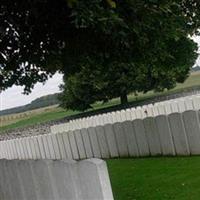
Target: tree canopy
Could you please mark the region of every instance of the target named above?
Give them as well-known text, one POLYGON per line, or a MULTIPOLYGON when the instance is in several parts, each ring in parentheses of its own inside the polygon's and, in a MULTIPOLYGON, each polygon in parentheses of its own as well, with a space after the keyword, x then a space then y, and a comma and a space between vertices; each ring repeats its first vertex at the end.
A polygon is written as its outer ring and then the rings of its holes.
POLYGON ((197 58, 197 46, 189 36, 199 34, 200 20, 200 2, 196 0, 94 0, 30 0, 2 0, 0 7, 0 86, 3 90, 15 84, 25 86, 25 92, 29 92, 36 82, 43 82, 57 71, 63 72, 65 83, 62 87, 63 91, 62 99, 64 107, 83 110, 89 108, 91 104, 98 100, 106 101, 115 97, 121 97, 122 101, 126 103, 126 95, 132 92, 168 89, 173 88, 177 82, 183 82, 188 75, 189 70, 197 58))

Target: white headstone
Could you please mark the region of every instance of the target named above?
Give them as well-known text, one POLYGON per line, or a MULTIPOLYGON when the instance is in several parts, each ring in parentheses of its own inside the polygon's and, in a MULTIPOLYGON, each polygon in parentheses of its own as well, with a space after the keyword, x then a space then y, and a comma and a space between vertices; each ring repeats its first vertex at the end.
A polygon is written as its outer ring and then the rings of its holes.
POLYGON ((143 120, 139 119, 137 119, 132 122, 133 124, 133 125, 135 132, 138 148, 140 156, 148 156, 150 154, 149 149, 149 148, 146 135, 145 132, 145 130, 143 120))
POLYGON ((95 158, 101 158, 101 153, 99 143, 97 137, 96 132, 94 127, 90 127, 89 129, 88 127, 88 132, 91 143, 92 149, 93 154, 95 158))
POLYGON ((113 123, 113 128, 114 130, 117 143, 117 145, 120 157, 128 157, 129 153, 128 155, 128 146, 126 137, 123 127, 122 123, 115 123, 114 125, 113 123))
POLYGON ((161 153, 161 147, 158 131, 158 129, 157 129, 155 121, 153 117, 149 117, 143 120, 146 134, 146 138, 147 137, 150 150, 151 155, 155 156, 157 155, 161 155, 162 151, 161 153))
POLYGON ((173 140, 169 124, 168 119, 166 115, 159 115, 161 116, 157 116, 155 119, 158 130, 159 135, 161 144, 162 152, 163 155, 175 155, 175 148, 173 142, 173 140))
POLYGON ((189 155, 190 153, 187 138, 184 127, 183 121, 180 113, 173 113, 169 115, 169 120, 171 131, 175 146, 176 154, 179 155, 189 155))
POLYGON ((102 158, 108 158, 110 157, 109 152, 107 141, 106 137, 105 136, 104 130, 102 126, 97 126, 95 129, 97 137, 99 144, 100 149, 102 158))

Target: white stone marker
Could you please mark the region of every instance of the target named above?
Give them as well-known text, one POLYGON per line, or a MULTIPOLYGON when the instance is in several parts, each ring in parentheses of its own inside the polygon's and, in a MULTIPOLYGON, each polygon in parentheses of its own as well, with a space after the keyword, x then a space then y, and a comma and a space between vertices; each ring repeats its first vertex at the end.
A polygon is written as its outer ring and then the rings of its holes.
POLYGON ((121 110, 121 116, 122 122, 127 120, 126 117, 126 111, 125 110, 121 110))
POLYGON ((126 118, 126 120, 132 120, 131 111, 131 109, 127 109, 125 112, 126 118))
POLYGON ((114 200, 112 192, 110 185, 109 175, 107 169, 105 161, 97 159, 91 159, 89 160, 85 160, 78 163, 78 169, 80 180, 80 184, 82 193, 81 195, 81 199, 94 200, 114 200))
POLYGON ((3 154, 3 158, 7 158, 8 156, 7 155, 7 151, 5 145, 5 141, 1 141, 2 148, 3 154))
POLYGON ((193 98, 193 101, 194 109, 199 110, 200 110, 200 96, 197 96, 193 98))
POLYGON ((192 155, 199 155, 200 153, 200 122, 198 116, 198 112, 196 111, 187 111, 182 114, 183 115, 183 119, 186 132, 189 145, 190 151, 192 155))
POLYGON ((187 110, 193 110, 194 108, 193 104, 192 99, 189 98, 185 100, 186 111, 187 110))
POLYGON ((21 138, 17 139, 17 144, 19 148, 20 156, 21 159, 24 159, 25 157, 24 151, 21 143, 21 139, 19 139, 21 138))
POLYGON ((165 106, 161 104, 162 105, 157 105, 158 110, 158 114, 161 115, 165 115, 166 114, 165 107, 165 106))
POLYGON ((111 123, 112 125, 113 121, 112 113, 108 113, 109 123, 111 123))
POLYGON ((15 199, 24 200, 62 200, 66 199, 73 200, 113 200, 112 190, 106 165, 104 161, 97 159, 92 159, 86 160, 80 162, 76 162, 72 160, 59 161, 45 160, 21 160, 23 161, 15 160, 0 160, 0 199, 3 200, 17 200, 15 199))
POLYGON ((154 113, 153 113, 153 106, 149 105, 145 110, 143 110, 143 119, 144 117, 147 117, 147 116, 150 117, 150 116, 154 116, 154 113), (146 110, 146 113, 145 113, 146 110), (146 114, 148 114, 146 115, 146 114))
POLYGON ((63 134, 59 133, 57 134, 56 135, 56 136, 59 148, 60 151, 61 159, 66 159, 67 157, 65 150, 64 144, 63 141, 62 135, 63 134))
POLYGON ((85 129, 81 129, 81 133, 82 137, 85 150, 86 154, 86 157, 89 158, 93 158, 92 146, 91 145, 90 140, 87 129, 83 128, 85 129))
MULTIPOLYGON (((6 162, 5 160, 5 168, 6 178, 8 182, 8 185, 7 185, 9 193, 9 198, 6 198, 4 199, 13 199, 13 200, 17 198, 17 199, 24 200, 25 200, 25 198, 24 196, 22 187, 19 183, 19 176, 18 176, 15 163, 11 164, 11 162, 7 160, 6 162)), ((5 197, 8 195, 6 194, 5 194, 5 197)), ((0 190, 2 190, 1 188, 0 190)), ((5 182, 5 179, 4 180, 5 182)))
MULTIPOLYGON (((74 133, 70 131, 67 133, 63 132, 65 133, 60 134, 60 140, 63 141, 64 149, 65 153, 64 151, 63 156, 65 156, 65 158, 72 159, 76 159, 74 158, 78 159, 79 157, 77 148, 76 143, 74 144, 76 145, 72 148, 70 143, 69 138, 69 134, 73 134, 74 133), (73 153, 72 150, 72 149, 73 149, 73 153)), ((74 137, 73 140, 74 138, 73 142, 76 142, 75 141, 74 137)))
MULTIPOLYGON (((38 137, 37 135, 37 139, 38 143, 41 156, 42 159, 48 158, 46 156, 46 154, 43 142, 42 137, 40 134, 38 137)), ((56 135, 57 135, 57 134, 56 133, 56 135)))
POLYGON ((28 149, 27 148, 26 143, 26 139, 25 138, 21 138, 20 142, 21 140, 21 144, 24 152, 24 159, 29 159, 28 149))
POLYGON ((102 158, 108 158, 110 157, 109 152, 107 141, 105 135, 104 130, 102 126, 98 126, 95 128, 97 137, 99 144, 100 149, 102 158))
POLYGON ((47 199, 55 199, 55 195, 53 186, 51 180, 50 182, 50 177, 48 165, 48 161, 46 160, 36 160, 34 161, 29 161, 30 163, 31 169, 33 176, 34 183, 36 194, 37 192, 37 199, 42 199, 40 200, 47 199))
POLYGON ((130 109, 131 113, 131 120, 133 120, 137 118, 136 113, 136 109, 134 108, 132 108, 130 109))
POLYGON ((184 100, 179 100, 178 103, 179 112, 184 112, 186 110, 186 106, 185 105, 184 100))
POLYGON ((173 113, 169 115, 169 121, 172 135, 175 146, 176 154, 179 155, 189 155, 190 153, 187 138, 184 127, 184 124, 180 113, 173 113))
POLYGON ((171 107, 173 114, 175 112, 179 112, 178 103, 176 101, 172 101, 174 102, 171 102, 171 107))
POLYGON ((47 143, 49 150, 51 160, 52 159, 56 159, 55 151, 54 148, 52 139, 50 134, 47 134, 47 143))
POLYGON ((10 146, 10 141, 8 140, 6 140, 6 143, 8 151, 8 159, 12 159, 12 150, 10 146))
POLYGON ((106 139, 108 143, 109 152, 111 157, 112 158, 119 157, 118 149, 117 148, 117 144, 116 140, 115 135, 112 124, 108 124, 104 126, 104 128, 106 139))
POLYGON ((146 136, 145 131, 143 120, 139 119, 137 119, 132 122, 133 124, 133 125, 135 132, 138 148, 140 156, 148 156, 150 154, 149 149, 149 148, 146 136))
POLYGON ((51 159, 51 155, 49 150, 47 138, 48 138, 48 135, 42 135, 42 139, 44 147, 45 153, 46 156, 44 156, 48 159, 51 159))
MULTIPOLYGON (((102 116, 103 122, 103 124, 107 124, 108 122, 107 118, 107 114, 104 113, 102 116)), ((88 127, 89 127, 89 126, 88 125, 88 127)))
POLYGON ((33 176, 30 165, 30 161, 24 160, 23 161, 15 160, 15 161, 11 161, 11 166, 15 162, 16 169, 18 176, 19 180, 19 184, 21 187, 25 198, 23 199, 26 200, 38 200, 37 193, 36 195, 36 190, 33 179, 33 176))
POLYGON ((121 122, 122 121, 121 117, 121 113, 122 112, 118 111, 116 113, 117 122, 121 122))
MULTIPOLYGON (((14 145, 16 150, 17 157, 15 158, 20 159, 21 159, 21 154, 19 150, 19 146, 17 142, 17 139, 12 140, 14 141, 14 145)), ((3 141, 3 145, 5 142, 6 141, 3 141)), ((5 156, 5 151, 4 154, 5 156)), ((6 156, 5 158, 7 158, 6 156)))
POLYGON ((61 155, 60 150, 58 144, 57 138, 55 134, 50 134, 50 138, 51 137, 54 150, 55 154, 55 158, 57 159, 61 159, 61 155))
MULTIPOLYGON (((21 143, 23 148, 24 154, 25 155, 24 159, 30 159, 29 156, 28 148, 26 144, 26 137, 22 138, 21 139, 21 143)), ((40 157, 39 156, 39 158, 40 158, 40 157)))
POLYGON ((135 134, 132 123, 131 121, 126 121, 122 123, 122 124, 126 138, 127 142, 129 155, 135 157, 139 156, 139 152, 138 148, 135 134))
POLYGON ((116 123, 112 125, 114 126, 113 127, 117 143, 117 145, 120 157, 128 157, 129 153, 128 155, 128 146, 126 137, 123 127, 122 123, 116 123))
POLYGON ((60 200, 64 199, 75 200, 82 199, 81 196, 81 192, 76 182, 80 181, 79 180, 79 178, 77 174, 77 166, 76 161, 70 160, 66 160, 62 161, 50 162, 48 164, 49 172, 51 179, 52 185, 54 189, 54 193, 55 197, 56 200, 60 200))
POLYGON ((16 148, 15 141, 14 139, 10 140, 12 141, 12 143, 14 154, 14 158, 17 159, 18 159, 18 153, 16 148))
POLYGON ((36 159, 41 159, 42 156, 41 155, 39 145, 37 138, 37 136, 33 136, 35 137, 32 137, 34 146, 35 146, 36 159))
POLYGON ((145 113, 143 113, 142 109, 137 108, 135 111, 136 117, 136 119, 140 119, 144 117, 142 116, 145 116, 145 113))
POLYGON ((112 119, 113 123, 117 122, 117 119, 116 112, 111 112, 113 120, 112 119))
POLYGON ((34 148, 36 148, 34 142, 33 137, 28 137, 29 142, 32 155, 33 160, 34 159, 37 159, 36 149, 34 148))
POLYGON ((167 102, 163 105, 165 106, 166 114, 169 114, 173 112, 171 108, 170 102, 167 102))
POLYGON ((158 106, 156 106, 152 105, 153 115, 154 116, 155 116, 159 115, 159 111, 158 106))
MULTIPOLYGON (((0 197, 2 200, 6 200, 6 199, 10 198, 9 183, 9 181, 7 177, 6 168, 6 164, 7 160, 3 159, 1 159, 0 162, 1 162, 0 167, 0 193, 1 196, 0 197)), ((1 141, 2 147, 3 145, 3 141, 1 141)), ((4 155, 3 155, 4 157, 6 156, 4 155)))
POLYGON ((0 150, 1 158, 2 159, 6 158, 5 155, 4 142, 2 140, 0 143, 1 151, 0 150))
MULTIPOLYGON (((67 132, 69 139, 69 141, 73 157, 74 160, 76 160, 80 159, 77 145, 74 135, 74 132, 70 131, 68 132, 67 132)), ((65 144, 65 139, 64 142, 65 144)), ((64 137, 63 138, 64 140, 64 137)))
POLYGON ((8 147, 6 139, 4 142, 3 140, 3 147, 5 154, 5 158, 8 159, 9 159, 10 155, 9 154, 8 147))
POLYGON ((86 158, 86 154, 83 142, 82 136, 80 130, 76 130, 72 133, 74 133, 75 138, 78 149, 79 154, 80 158, 81 159, 85 159, 86 158))
POLYGON ((9 156, 7 147, 6 142, 7 141, 2 141, 3 145, 4 154, 4 158, 8 158, 9 156))
POLYGON ((173 139, 172 137, 170 128, 167 116, 165 115, 159 115, 161 116, 157 116, 155 119, 158 130, 158 132, 161 144, 162 152, 163 155, 175 155, 175 148, 173 143, 173 139))
POLYGON ((2 141, 0 141, 0 159, 3 159, 3 154, 2 141))
POLYGON ((94 127, 90 127, 89 129, 88 127, 88 132, 91 143, 93 155, 95 158, 101 158, 101 153, 99 143, 97 137, 96 132, 94 127))
POLYGON ((158 131, 158 129, 157 129, 155 121, 153 117, 149 117, 143 120, 146 134, 146 138, 147 137, 150 150, 151 155, 155 156, 157 155, 161 155, 162 151, 161 153, 161 147, 158 131))

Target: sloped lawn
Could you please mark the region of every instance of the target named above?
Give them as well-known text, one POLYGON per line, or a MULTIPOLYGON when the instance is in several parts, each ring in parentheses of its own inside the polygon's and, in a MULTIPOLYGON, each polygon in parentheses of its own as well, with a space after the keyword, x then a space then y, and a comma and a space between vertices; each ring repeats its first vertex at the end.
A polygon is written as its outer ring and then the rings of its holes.
POLYGON ((115 200, 181 200, 200 200, 200 157, 180 157, 178 158, 153 158, 131 159, 124 159, 108 160, 107 162, 113 191, 115 200))

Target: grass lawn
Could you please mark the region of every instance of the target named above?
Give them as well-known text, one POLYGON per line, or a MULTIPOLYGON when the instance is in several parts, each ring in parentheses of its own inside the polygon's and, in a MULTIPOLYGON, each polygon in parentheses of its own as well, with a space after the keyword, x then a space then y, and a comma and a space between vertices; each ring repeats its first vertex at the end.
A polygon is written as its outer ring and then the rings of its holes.
POLYGON ((200 157, 175 157, 173 158, 153 158, 131 159, 125 159, 107 160, 108 168, 115 200, 181 200, 200 200, 200 157))

